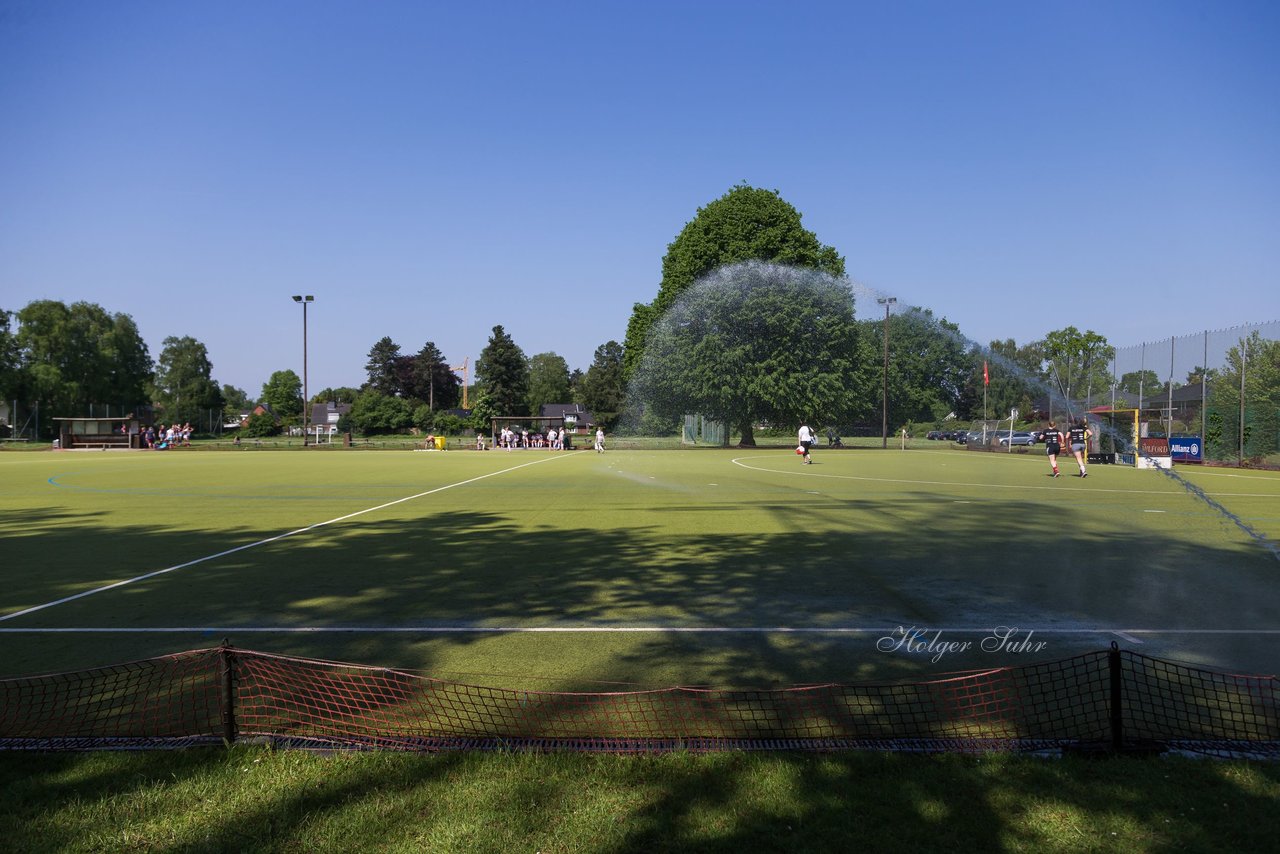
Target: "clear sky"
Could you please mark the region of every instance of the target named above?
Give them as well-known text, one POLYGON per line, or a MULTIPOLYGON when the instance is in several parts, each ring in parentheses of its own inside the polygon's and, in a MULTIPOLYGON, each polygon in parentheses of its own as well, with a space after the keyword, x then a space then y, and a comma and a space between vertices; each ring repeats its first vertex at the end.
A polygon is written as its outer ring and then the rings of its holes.
POLYGON ((193 336, 208 347, 216 379, 257 395, 273 370, 302 370, 302 315, 291 294, 309 294, 309 390, 362 383, 368 349, 388 335, 408 354, 432 340, 453 364, 475 358, 501 323, 528 356, 552 350, 585 371, 600 343, 623 339, 632 304, 655 298, 665 248, 700 208, 741 182, 777 191, 802 213, 804 225, 845 256, 851 279, 957 323, 969 339, 1030 341, 1068 325, 1095 330, 1119 346, 1280 316, 1280 2, 744 2, 432 2, 0 0, 0 308, 16 311, 34 299, 87 300, 134 317, 156 358, 166 336, 193 336))

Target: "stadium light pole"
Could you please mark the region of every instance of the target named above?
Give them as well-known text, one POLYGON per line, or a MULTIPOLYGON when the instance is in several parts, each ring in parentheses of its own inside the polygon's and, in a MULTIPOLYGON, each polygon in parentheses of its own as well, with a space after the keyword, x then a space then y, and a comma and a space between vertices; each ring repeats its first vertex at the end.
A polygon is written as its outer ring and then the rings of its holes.
POLYGON ((309 417, 309 405, 307 379, 307 304, 315 300, 313 295, 293 295, 292 299, 302 305, 303 313, 303 381, 304 387, 303 392, 304 396, 303 407, 304 448, 308 443, 309 417))
POLYGON ((887 449, 887 375, 889 359, 889 323, 890 307, 897 302, 896 298, 891 297, 877 298, 877 303, 885 306, 884 335, 884 357, 882 411, 882 449, 887 449))

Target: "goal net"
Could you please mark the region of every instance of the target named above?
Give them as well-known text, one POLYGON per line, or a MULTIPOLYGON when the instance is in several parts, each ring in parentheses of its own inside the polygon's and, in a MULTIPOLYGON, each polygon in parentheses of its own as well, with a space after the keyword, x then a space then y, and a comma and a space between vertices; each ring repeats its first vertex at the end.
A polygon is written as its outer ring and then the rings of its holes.
POLYGON ((723 422, 711 420, 702 415, 696 414, 685 414, 682 432, 682 444, 695 445, 699 444, 717 446, 728 445, 728 434, 723 422))

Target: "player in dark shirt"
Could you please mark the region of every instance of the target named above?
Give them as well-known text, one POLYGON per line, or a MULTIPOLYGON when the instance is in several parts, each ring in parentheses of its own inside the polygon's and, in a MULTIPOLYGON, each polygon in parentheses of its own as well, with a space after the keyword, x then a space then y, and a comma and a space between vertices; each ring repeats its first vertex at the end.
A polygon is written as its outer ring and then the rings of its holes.
POLYGON ((1072 451, 1080 468, 1080 478, 1088 477, 1084 457, 1088 438, 1092 435, 1083 417, 1079 422, 1070 427, 1068 440, 1072 451))
POLYGON ((1062 432, 1056 427, 1056 423, 1051 421, 1043 435, 1046 446, 1046 452, 1052 468, 1052 477, 1056 478, 1060 475, 1057 463, 1057 458, 1061 451, 1063 436, 1062 432))

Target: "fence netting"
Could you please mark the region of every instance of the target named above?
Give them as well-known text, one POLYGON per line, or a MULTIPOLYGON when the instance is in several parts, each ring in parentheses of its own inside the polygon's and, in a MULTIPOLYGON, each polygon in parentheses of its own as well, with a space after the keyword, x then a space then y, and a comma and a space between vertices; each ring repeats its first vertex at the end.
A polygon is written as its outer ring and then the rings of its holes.
POLYGON ((1160 745, 1190 752, 1280 757, 1280 718, 1276 678, 1218 673, 1115 649, 1044 663, 950 674, 915 682, 811 685, 784 688, 723 690, 677 687, 636 691, 583 693, 511 690, 445 681, 408 671, 274 655, 223 646, 80 672, 0 680, 0 749, 126 749, 253 741, 296 747, 437 751, 467 749, 570 750, 616 752, 867 749, 929 752, 1042 751, 1160 745))
POLYGON ((1263 459, 1280 452, 1280 320, 1180 336, 1116 349, 1112 362, 1110 387, 1090 387, 1088 405, 1140 410, 1144 432, 1173 438, 1188 437, 1198 439, 1202 461, 1242 462, 1263 459))

